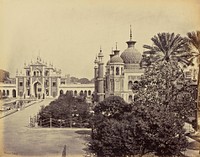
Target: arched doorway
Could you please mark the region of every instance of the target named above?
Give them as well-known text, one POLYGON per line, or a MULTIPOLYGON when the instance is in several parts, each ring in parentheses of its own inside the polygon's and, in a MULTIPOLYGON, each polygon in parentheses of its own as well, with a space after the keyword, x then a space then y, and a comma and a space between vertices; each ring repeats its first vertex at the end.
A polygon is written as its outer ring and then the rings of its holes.
POLYGON ((41 97, 42 91, 42 87, 40 82, 36 82, 34 85, 34 93, 36 98, 40 99, 41 97))
POLYGON ((128 101, 129 103, 132 102, 132 95, 129 95, 128 101))
POLYGON ((63 90, 60 90, 60 95, 63 95, 63 90))
POLYGON ((17 97, 16 96, 16 90, 14 89, 13 88, 12 93, 13 98, 17 97))

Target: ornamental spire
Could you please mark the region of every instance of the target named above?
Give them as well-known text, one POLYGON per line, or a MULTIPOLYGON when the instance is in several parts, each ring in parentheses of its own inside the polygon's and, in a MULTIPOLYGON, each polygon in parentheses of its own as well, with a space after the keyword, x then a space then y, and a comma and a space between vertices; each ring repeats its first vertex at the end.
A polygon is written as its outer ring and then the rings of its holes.
POLYGON ((132 29, 130 24, 130 40, 126 42, 128 44, 128 48, 134 47, 134 46, 136 42, 137 41, 133 41, 132 38, 132 29))
POLYGON ((132 41, 132 29, 130 24, 130 41, 132 41))

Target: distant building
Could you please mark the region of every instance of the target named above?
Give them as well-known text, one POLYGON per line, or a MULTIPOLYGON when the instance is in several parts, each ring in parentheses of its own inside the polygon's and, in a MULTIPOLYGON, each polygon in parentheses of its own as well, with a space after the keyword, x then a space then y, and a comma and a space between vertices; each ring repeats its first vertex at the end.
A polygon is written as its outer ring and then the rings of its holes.
POLYGON ((22 73, 22 71, 18 72, 17 70, 16 75, 17 76, 8 83, 0 83, 0 93, 1 97, 11 97, 32 98, 36 98, 38 99, 52 97, 57 97, 61 94, 63 94, 67 92, 73 92, 73 96, 83 95, 83 94, 87 96, 87 97, 91 97, 93 92, 94 92, 94 85, 92 84, 88 84, 86 85, 82 84, 76 85, 78 84, 70 84, 70 75, 64 76, 61 75, 61 70, 56 69, 51 63, 49 64, 43 62, 40 57, 37 57, 37 60, 28 64, 24 64, 24 68, 22 73))

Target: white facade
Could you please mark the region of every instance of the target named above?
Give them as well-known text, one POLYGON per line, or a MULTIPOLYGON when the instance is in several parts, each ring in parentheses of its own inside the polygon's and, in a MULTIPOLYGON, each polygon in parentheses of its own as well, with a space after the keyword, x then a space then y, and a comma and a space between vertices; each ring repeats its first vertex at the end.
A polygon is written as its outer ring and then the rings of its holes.
POLYGON ((67 91, 71 91, 77 95, 84 94, 91 97, 94 91, 94 85, 92 84, 69 84, 69 77, 62 76, 61 74, 61 70, 58 70, 51 64, 48 65, 42 61, 40 57, 37 57, 37 60, 28 64, 24 64, 24 70, 19 73, 17 70, 14 83, 2 83, 0 85, 0 96, 3 97, 20 97, 25 99, 28 98, 35 98, 39 99, 51 97, 57 97, 61 94, 63 94, 67 92, 67 91))

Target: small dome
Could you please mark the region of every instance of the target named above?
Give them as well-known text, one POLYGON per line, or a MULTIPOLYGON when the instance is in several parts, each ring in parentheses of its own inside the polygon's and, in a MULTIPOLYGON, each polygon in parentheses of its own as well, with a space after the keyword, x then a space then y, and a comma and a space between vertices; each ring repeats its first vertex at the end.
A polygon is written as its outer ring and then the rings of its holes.
POLYGON ((128 48, 122 53, 120 57, 122 58, 124 63, 127 64, 139 64, 142 58, 142 56, 139 52, 138 50, 133 47, 130 47, 128 48))
POLYGON ((110 59, 110 63, 123 63, 123 60, 120 56, 116 55, 114 56, 110 59))

